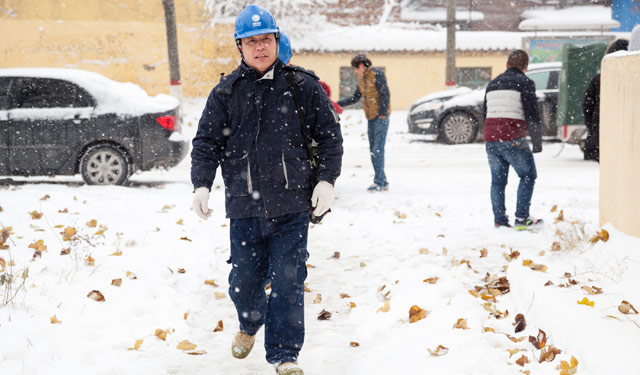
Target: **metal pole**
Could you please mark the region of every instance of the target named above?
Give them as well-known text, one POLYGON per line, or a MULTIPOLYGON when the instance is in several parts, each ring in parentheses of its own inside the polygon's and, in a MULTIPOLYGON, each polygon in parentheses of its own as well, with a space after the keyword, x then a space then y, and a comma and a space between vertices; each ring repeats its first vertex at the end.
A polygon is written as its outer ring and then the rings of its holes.
POLYGON ((165 16, 167 39, 170 76, 171 95, 176 96, 182 103, 182 94, 178 51, 176 23, 174 0, 162 0, 165 16))
POLYGON ((447 0, 447 38, 446 61, 446 87, 449 88, 455 87, 456 83, 456 55, 455 39, 456 28, 455 30, 456 22, 456 15, 455 0, 447 0))

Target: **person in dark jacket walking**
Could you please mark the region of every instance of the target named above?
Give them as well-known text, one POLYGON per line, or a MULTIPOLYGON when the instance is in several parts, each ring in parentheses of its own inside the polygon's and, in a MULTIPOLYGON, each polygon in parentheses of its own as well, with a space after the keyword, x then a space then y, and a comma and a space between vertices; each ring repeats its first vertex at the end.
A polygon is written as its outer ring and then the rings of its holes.
MULTIPOLYGON (((599 134, 600 112, 600 89, 601 75, 599 71, 593 78, 590 83, 585 94, 583 105, 583 111, 587 133, 584 149, 584 160, 594 160, 599 162, 599 134)), ((624 39, 617 39, 610 44, 605 51, 605 55, 611 53, 621 50, 627 50, 630 41, 624 39)))
POLYGON ((252 349, 256 332, 264 325, 266 358, 280 375, 299 375, 304 373, 296 362, 304 340, 304 282, 306 278, 307 242, 310 212, 318 217, 328 211, 334 200, 333 185, 341 172, 342 140, 338 118, 316 78, 301 68, 285 66, 278 58, 279 29, 270 11, 255 5, 248 5, 236 18, 234 38, 243 61, 235 71, 221 79, 209 96, 193 140, 191 177, 195 192, 192 206, 199 217, 205 220, 210 213, 208 201, 216 170, 220 165, 225 187, 226 216, 230 219, 230 256, 229 294, 236 308, 239 321, 239 331, 232 342, 232 356, 244 359, 252 349), (302 128, 301 116, 307 133, 317 144, 317 166, 314 173, 302 128), (271 281, 271 294, 267 296, 264 289, 267 281, 271 281), (294 88, 287 80, 293 76, 294 88))
POLYGON ((375 174, 373 183, 367 190, 372 191, 386 191, 389 187, 384 168, 386 138, 389 126, 390 104, 390 94, 384 72, 377 68, 372 67, 372 63, 366 55, 360 54, 352 58, 351 65, 357 78, 357 86, 353 96, 337 101, 339 105, 343 107, 356 103, 363 97, 363 107, 368 123, 368 134, 371 159, 375 174))
POLYGON ((516 50, 510 53, 507 62, 507 70, 491 81, 487 87, 484 100, 484 138, 492 177, 491 188, 491 199, 495 226, 511 227, 505 209, 505 190, 508 179, 509 166, 513 167, 521 180, 518 187, 515 225, 518 230, 543 222, 528 215, 535 182, 537 175, 533 154, 542 150, 541 123, 537 103, 535 83, 525 75, 529 59, 527 53, 522 50, 516 50), (529 132, 533 146, 533 153, 526 141, 529 132))

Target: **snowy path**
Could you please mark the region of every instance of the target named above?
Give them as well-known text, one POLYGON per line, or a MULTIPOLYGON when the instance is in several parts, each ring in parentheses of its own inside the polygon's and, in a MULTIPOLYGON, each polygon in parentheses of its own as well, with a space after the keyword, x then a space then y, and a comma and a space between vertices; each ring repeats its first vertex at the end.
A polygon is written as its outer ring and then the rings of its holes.
MULTIPOLYGON (((587 239, 598 230, 598 165, 583 161, 578 147, 546 143, 544 152, 536 157, 538 176, 531 213, 546 220, 545 226, 535 233, 493 228, 489 195, 490 176, 483 144, 449 146, 423 141, 421 137, 406 134, 405 112, 394 113, 387 145, 387 173, 392 188, 386 193, 365 192, 372 179, 364 119, 360 111, 347 111, 342 119, 345 142, 343 173, 337 183, 335 211, 310 231, 308 289, 305 299, 307 336, 299 361, 307 374, 516 374, 525 369, 535 374, 558 374, 559 361, 577 357, 581 374, 599 375, 632 368, 622 360, 640 349, 638 317, 616 313, 621 298, 640 305, 640 293, 634 288, 640 281, 640 241, 610 229, 612 241, 589 246, 587 239), (495 305, 474 296, 468 291, 485 284, 486 274, 509 277, 513 292, 497 297, 495 305), (538 334, 538 327, 548 332, 550 343, 563 351, 552 363, 537 363, 538 353, 525 337, 538 334), (607 292, 601 296, 586 295, 577 285, 571 288, 543 287, 544 281, 565 282, 564 271, 585 285, 599 285, 607 292), (610 350, 590 346, 575 326, 596 341, 617 339, 610 350), (409 309, 415 304, 429 312, 424 320, 409 324, 409 309), (513 323, 516 313, 526 314, 527 330, 515 335, 513 323), (521 266, 524 258, 549 266, 545 273, 521 266), (439 358, 427 353, 442 344, 450 350, 439 358), (595 309, 574 303, 585 296, 596 301, 595 309), (549 212, 554 205, 563 210, 564 220, 554 224, 558 212, 549 212), (332 312, 331 320, 316 320, 322 309, 332 312), (502 255, 516 249, 521 255, 510 262, 502 255), (495 319, 486 308, 495 308, 508 317, 495 319), (465 318, 469 329, 453 329, 459 318, 465 318), (532 362, 521 367, 514 362, 524 354, 532 362), (389 312, 378 312, 388 291, 389 312), (551 252, 553 242, 561 243, 563 251, 551 252), (515 344, 504 333, 526 339, 515 344), (429 277, 439 277, 435 285, 423 282, 429 277), (604 350, 608 357, 597 359, 598 350, 604 350)), ((0 250, 0 257, 14 260, 12 271, 18 280, 24 267, 30 268, 24 287, 9 306, 0 306, 0 374, 271 374, 274 370, 264 361, 263 332, 259 333, 254 352, 242 362, 230 357, 230 342, 236 331, 235 311, 227 295, 228 222, 224 217, 222 190, 214 190, 210 203, 215 213, 206 223, 197 219, 190 208, 189 158, 177 168, 133 176, 133 187, 90 187, 58 182, 78 182, 80 177, 14 179, 31 183, 0 186, 0 225, 13 227, 9 250, 0 250), (90 240, 69 244, 58 233, 70 225, 90 240), (187 355, 175 346, 187 339, 207 354, 187 355), (29 245, 41 238, 48 247, 35 261, 29 245), (85 297, 92 290, 101 290, 107 301, 98 303, 85 297), (153 335, 157 328, 170 330, 165 342, 153 335), (42 211, 43 218, 35 221, 26 212, 42 211), (107 226, 104 236, 94 235, 101 224, 107 226), (225 328, 220 332, 212 332, 221 319, 225 328), (115 278, 123 279, 120 288, 110 285, 115 278), (138 350, 129 350, 137 340, 144 340, 138 350), (85 224, 94 218, 99 226, 92 229, 85 224), (72 247, 69 256, 58 255, 66 247, 72 247), (53 315, 63 323, 50 324, 53 315), (213 278, 218 286, 204 285, 213 278), (127 271, 134 273, 137 279, 127 278, 127 271), (96 264, 86 265, 88 255, 96 264)), ((192 136, 204 102, 199 100, 186 106, 187 135, 192 136)), ((517 180, 512 174, 507 191, 507 209, 513 213, 517 180)))

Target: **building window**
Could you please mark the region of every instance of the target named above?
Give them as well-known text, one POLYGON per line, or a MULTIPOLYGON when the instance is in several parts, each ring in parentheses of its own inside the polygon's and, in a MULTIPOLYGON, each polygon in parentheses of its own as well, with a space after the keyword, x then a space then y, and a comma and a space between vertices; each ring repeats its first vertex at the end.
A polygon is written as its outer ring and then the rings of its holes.
MULTIPOLYGON (((351 66, 347 67, 340 67, 340 80, 339 95, 339 99, 343 99, 349 97, 353 95, 357 87, 357 78, 351 66)), ((348 107, 351 109, 358 109, 362 108, 362 99, 360 101, 348 107)), ((377 69, 379 69, 385 74, 385 67, 376 66, 377 69)))
POLYGON ((468 68, 457 68, 457 86, 463 86, 473 88, 477 88, 482 87, 488 84, 491 80, 491 67, 472 67, 468 68))

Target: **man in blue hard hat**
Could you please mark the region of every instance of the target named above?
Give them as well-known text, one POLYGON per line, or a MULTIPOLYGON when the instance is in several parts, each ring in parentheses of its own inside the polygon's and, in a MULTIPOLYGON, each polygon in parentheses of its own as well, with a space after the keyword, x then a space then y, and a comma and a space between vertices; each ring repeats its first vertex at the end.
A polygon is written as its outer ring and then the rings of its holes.
POLYGON ((304 373, 296 362, 304 340, 304 284, 307 274, 307 240, 310 217, 320 216, 329 211, 334 199, 333 184, 341 172, 342 138, 337 115, 313 75, 298 67, 286 67, 278 58, 279 28, 270 12, 256 5, 249 5, 238 15, 235 25, 235 40, 243 61, 236 70, 222 79, 209 96, 193 141, 191 178, 195 190, 193 208, 199 217, 206 220, 209 214, 208 199, 217 168, 220 164, 225 187, 226 216, 230 219, 230 257, 229 294, 236 308, 240 325, 232 345, 232 356, 244 359, 251 351, 257 331, 264 324, 266 360, 275 366, 278 375, 300 375, 304 373), (312 156, 309 140, 317 142, 317 152, 312 156), (272 292, 267 296, 264 289, 270 279, 272 292))

